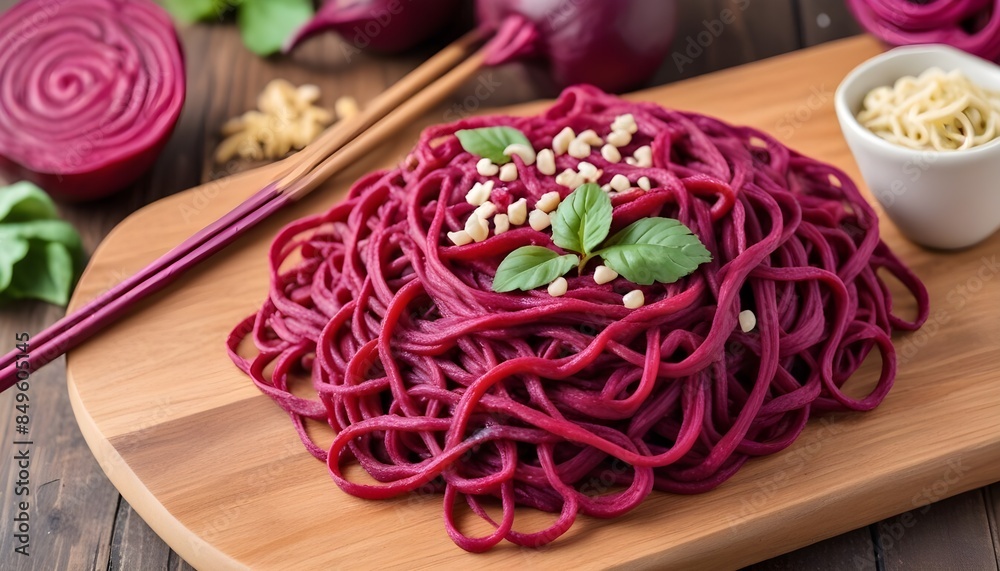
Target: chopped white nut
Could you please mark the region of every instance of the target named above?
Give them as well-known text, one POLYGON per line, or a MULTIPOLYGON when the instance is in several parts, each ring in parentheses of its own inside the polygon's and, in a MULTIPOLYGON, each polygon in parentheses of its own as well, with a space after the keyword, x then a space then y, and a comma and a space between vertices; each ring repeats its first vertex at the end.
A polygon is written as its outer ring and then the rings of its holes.
POLYGON ((562 186, 565 186, 571 189, 575 189, 581 185, 582 183, 579 173, 571 169, 566 169, 556 177, 556 183, 562 186))
POLYGON ((552 145, 553 152, 557 156, 567 153, 570 144, 576 137, 575 133, 570 127, 566 127, 553 138, 552 145))
POLYGON ((756 136, 751 136, 749 139, 749 144, 754 147, 761 148, 767 148, 767 143, 762 139, 756 136))
POLYGON ((639 187, 647 191, 651 189, 651 183, 648 177, 643 176, 639 178, 637 182, 639 187))
MULTIPOLYGON (((297 96, 300 103, 304 103, 311 104, 316 102, 320 99, 321 91, 317 85, 309 84, 302 84, 297 89, 297 96)), ((355 100, 355 107, 357 104, 355 100)))
POLYGON ((578 165, 578 171, 581 178, 586 182, 595 182, 603 175, 603 170, 599 169, 594 165, 585 161, 581 161, 578 165))
POLYGON ((628 165, 635 166, 639 163, 638 162, 635 158, 630 156, 625 158, 625 161, 628 165))
POLYGON ((568 152, 569 155, 575 158, 582 159, 590 157, 591 151, 591 145, 578 138, 569 143, 568 152))
POLYGON ((507 214, 501 214, 496 215, 493 220, 494 222, 494 233, 497 235, 501 234, 509 230, 510 226, 509 218, 507 214))
POLYGON ((568 281, 563 277, 559 277, 550 283, 547 289, 550 296, 555 297, 560 297, 566 294, 568 287, 568 281))
POLYGON ((622 130, 613 130, 607 137, 607 143, 615 147, 623 147, 627 145, 631 142, 632 136, 628 131, 622 130))
POLYGON ((633 134, 637 132, 638 128, 633 115, 629 113, 624 114, 616 117, 611 126, 611 130, 621 130, 633 134))
POLYGON ((472 238, 466 231, 463 230, 455 232, 448 232, 447 236, 451 242, 457 246, 461 246, 469 244, 474 240, 472 238))
POLYGON ((535 208, 545 213, 549 213, 555 210, 561 202, 561 197, 558 191, 551 191, 546 193, 545 193, 540 197, 536 203, 535 208))
POLYGON ((488 181, 486 184, 478 182, 470 189, 466 195, 466 201, 473 206, 479 206, 489 200, 493 186, 493 181, 488 181))
POLYGON ((254 160, 281 158, 291 151, 300 150, 317 138, 334 119, 333 113, 315 105, 320 96, 318 87, 314 85, 295 86, 285 80, 278 79, 268 83, 257 99, 258 110, 249 111, 240 116, 226 122, 220 130, 224 138, 216 150, 215 159, 217 163, 224 163, 237 157, 254 160))
POLYGON ((502 153, 507 156, 517 156, 521 158, 525 165, 529 166, 535 163, 536 159, 536 153, 532 147, 518 143, 508 145, 502 153))
POLYGON ((617 272, 603 265, 598 265, 595 270, 594 279, 598 285, 602 285, 611 282, 619 276, 617 272))
POLYGON ((506 163, 500 167, 499 176, 500 180, 504 182, 509 182, 517 180, 518 176, 517 166, 513 163, 506 163))
POLYGON ((541 231, 547 228, 551 225, 551 219, 549 214, 540 210, 532 210, 529 215, 529 224, 535 231, 541 231))
POLYGON ((626 308, 631 309, 637 309, 643 306, 645 302, 643 291, 638 289, 629 292, 623 296, 623 302, 626 308))
POLYGON ((543 149, 537 153, 536 161, 536 165, 540 173, 544 175, 551 176, 555 174, 556 170, 556 167, 553 150, 549 149, 543 149))
POLYGON ((489 233, 489 228, 487 220, 473 214, 467 221, 465 225, 465 231, 476 243, 486 239, 489 233))
POLYGON ((601 189, 605 192, 611 192, 612 190, 610 183, 607 183, 603 185, 602 184, 601 189))
POLYGON ((750 310, 744 310, 739 313, 738 318, 741 330, 745 333, 752 331, 755 327, 757 322, 755 314, 750 310))
POLYGON ((499 171, 499 167, 493 163, 487 158, 483 158, 478 161, 477 166, 477 172, 482 176, 495 176, 499 171))
POLYGON ((358 115, 361 112, 359 106, 356 100, 352 97, 346 96, 342 96, 335 101, 334 108, 337 117, 342 120, 358 115))
POLYGON ((627 177, 621 174, 617 174, 611 179, 610 184, 611 188, 619 192, 623 192, 631 187, 631 183, 627 177))
POLYGON ((576 139, 586 143, 592 146, 598 146, 603 144, 603 140, 597 134, 593 129, 588 129, 577 135, 576 139))
POLYGON ((521 225, 525 223, 527 219, 528 210, 527 209, 527 201, 525 198, 521 198, 509 205, 507 211, 508 221, 513 225, 521 225))
POLYGON ((652 155, 650 146, 645 145, 635 149, 634 156, 637 162, 637 166, 644 168, 652 167, 652 155))
POLYGON ((601 149, 601 153, 603 158, 611 163, 616 163, 620 162, 622 158, 620 152, 617 147, 610 144, 605 144, 601 149))
POLYGON ((487 201, 474 210, 474 215, 484 219, 488 219, 496 213, 497 209, 496 205, 493 202, 487 201))

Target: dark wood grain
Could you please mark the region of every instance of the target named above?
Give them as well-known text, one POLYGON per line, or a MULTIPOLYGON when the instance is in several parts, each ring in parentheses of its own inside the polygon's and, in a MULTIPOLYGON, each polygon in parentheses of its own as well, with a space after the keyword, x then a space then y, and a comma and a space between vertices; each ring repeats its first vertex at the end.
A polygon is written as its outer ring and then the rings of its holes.
MULTIPOLYGON (((997 558, 994 548, 983 490, 975 490, 923 506, 877 524, 880 548, 886 571, 900 571, 920 568, 927 569, 966 569, 985 570, 997 568, 997 558)), ((933 485, 942 489, 950 482, 943 479, 933 485)), ((927 495, 933 497, 933 486, 927 495)))
MULTIPOLYGON (((13 445, 14 441, 24 441, 24 435, 15 434, 15 389, 0 395, 0 438, 3 460, 0 470, 0 568, 18 570, 106 567, 110 552, 110 540, 119 494, 101 472, 98 463, 88 449, 73 418, 65 385, 64 358, 33 374, 29 381, 29 445, 13 445), (16 554, 14 549, 22 544, 14 537, 14 521, 21 501, 28 502, 29 531, 28 556, 16 554), (14 456, 26 452, 30 458, 27 494, 15 495, 15 483, 21 479, 13 461, 14 456), (66 567, 71 561, 78 567, 66 567)), ((14 347, 15 333, 36 331, 60 316, 61 310, 32 301, 3 309, 0 324, 0 346, 4 353, 14 347)))
MULTIPOLYGON (((405 56, 390 58, 350 52, 332 35, 311 40, 291 58, 260 59, 244 50, 232 25, 185 26, 180 33, 188 56, 188 100, 175 133, 156 166, 129 190, 97 203, 59 207, 62 215, 79 227, 89 252, 129 213, 162 197, 254 166, 244 162, 215 165, 212 155, 219 138, 217 129, 225 120, 252 108, 259 90, 271 79, 282 76, 296 83, 317 83, 323 90, 323 103, 329 107, 339 95, 351 95, 363 102, 371 98, 425 59, 446 37, 405 56)), ((0 437, 5 444, 0 471, 0 569, 141 569, 183 571, 191 569, 154 534, 112 487, 82 439, 71 412, 65 386, 65 369, 61 359, 33 376, 31 390, 31 557, 13 556, 14 478, 13 391, 0 395, 0 437)), ((924 569, 941 568, 996 569, 999 543, 996 521, 1000 518, 1000 484, 972 492, 810 546, 752 567, 756 570, 799 569, 924 569)), ((652 82, 658 84, 683 79, 856 33, 859 29, 840 0, 681 0, 674 49, 652 82)), ((456 94, 440 119, 553 94, 535 86, 523 68, 512 66, 485 72, 456 94), (476 89, 481 83, 490 86, 486 96, 476 89)), ((0 308, 0 352, 12 345, 14 332, 36 332, 60 317, 61 309, 30 302, 0 308)), ((107 275, 108 287, 125 277, 128 269, 107 275)), ((16 0, 0 0, 0 11, 12 6, 16 0)))
POLYGON ((813 571, 840 571, 848 567, 860 571, 874 571, 878 568, 875 559, 875 549, 870 529, 866 527, 825 540, 792 552, 746 568, 746 571, 798 571, 807 569, 813 571))

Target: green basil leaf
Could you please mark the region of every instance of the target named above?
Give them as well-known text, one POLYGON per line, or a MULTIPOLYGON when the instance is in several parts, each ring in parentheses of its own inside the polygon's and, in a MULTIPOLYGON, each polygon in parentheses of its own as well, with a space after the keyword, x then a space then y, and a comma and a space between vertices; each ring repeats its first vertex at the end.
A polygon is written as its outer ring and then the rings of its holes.
POLYGON ((72 250, 82 250, 82 243, 79 235, 72 225, 62 220, 37 220, 29 222, 22 222, 11 224, 0 224, 0 240, 5 242, 9 239, 34 240, 59 243, 72 250))
POLYGON ((520 130, 506 126, 496 126, 456 131, 456 135, 462 146, 467 152, 481 157, 490 159, 494 164, 500 165, 510 162, 511 158, 502 152, 511 144, 521 144, 532 147, 527 137, 520 130))
POLYGON ((63 305, 67 302, 75 280, 84 266, 84 252, 80 236, 70 224, 57 218, 57 211, 51 199, 40 189, 29 182, 20 182, 0 190, 0 301, 27 298, 40 299, 51 303, 63 305))
POLYGON ((3 245, 0 249, 0 293, 8 288, 12 279, 15 264, 24 258, 27 254, 29 249, 29 245, 27 241, 14 238, 9 240, 5 239, 2 240, 3 245))
POLYGON ((552 220, 553 242, 561 248, 587 255, 605 239, 610 231, 612 220, 612 206, 610 198, 596 183, 586 183, 569 194, 559 205, 552 220))
POLYGON ((279 51, 287 38, 310 19, 315 14, 311 0, 242 0, 237 13, 237 23, 240 29, 244 44, 253 52, 262 56, 270 55, 279 51))
POLYGON ((223 15, 239 1, 233 0, 163 0, 164 7, 178 20, 189 23, 193 22, 217 19, 223 15))
POLYGON ((14 266, 13 278, 5 292, 10 298, 34 298, 58 305, 67 305, 75 277, 73 256, 67 247, 62 244, 53 242, 30 241, 27 255, 14 266))
POLYGON ((560 255, 554 251, 547 248, 536 246, 524 246, 512 252, 502 261, 497 270, 493 283, 493 290, 500 293, 519 289, 523 291, 527 291, 549 283, 566 273, 579 263, 579 258, 573 254, 560 255))
POLYGON ((604 248, 595 254, 602 257, 606 266, 612 269, 631 282, 641 285, 649 285, 655 282, 671 283, 691 273, 701 264, 711 260, 711 255, 697 236, 693 235, 690 229, 675 219, 654 217, 641 219, 623 229, 609 239, 604 248))
POLYGON ((32 183, 23 180, 0 190, 0 223, 20 222, 43 219, 52 219, 57 217, 56 208, 50 197, 43 191, 32 183))

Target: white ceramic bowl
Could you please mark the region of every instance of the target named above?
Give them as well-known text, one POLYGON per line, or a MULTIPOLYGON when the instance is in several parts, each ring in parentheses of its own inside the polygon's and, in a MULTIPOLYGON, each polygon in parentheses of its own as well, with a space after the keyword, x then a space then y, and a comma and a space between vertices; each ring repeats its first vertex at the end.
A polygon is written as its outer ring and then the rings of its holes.
POLYGON ((835 95, 835 108, 843 133, 869 188, 898 228, 913 241, 931 247, 947 249, 967 247, 987 238, 1000 227, 1000 139, 970 149, 957 151, 918 151, 888 142, 861 125, 856 118, 866 94, 875 87, 891 85, 900 77, 908 75, 916 76, 930 67, 939 67, 946 71, 959 69, 975 83, 988 90, 1000 91, 1000 66, 943 44, 897 47, 858 66, 840 83, 835 95))

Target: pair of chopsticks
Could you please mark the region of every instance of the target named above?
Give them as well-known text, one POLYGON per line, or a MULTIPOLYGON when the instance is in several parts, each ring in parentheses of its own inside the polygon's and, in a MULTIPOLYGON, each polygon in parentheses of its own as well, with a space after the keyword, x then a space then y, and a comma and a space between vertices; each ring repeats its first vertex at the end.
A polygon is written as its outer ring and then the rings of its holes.
POLYGON ((336 123, 314 142, 298 153, 284 160, 289 166, 281 175, 231 211, 132 276, 30 339, 30 358, 17 349, 0 358, 0 393, 18 382, 18 363, 29 362, 28 372, 36 370, 65 353, 119 317, 140 300, 164 288, 185 273, 288 204, 305 196, 325 181, 361 159, 404 127, 426 113, 481 69, 484 57, 481 47, 486 38, 483 32, 475 30, 455 41, 373 100, 361 114, 336 123))

